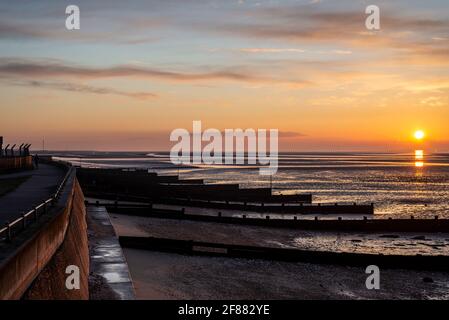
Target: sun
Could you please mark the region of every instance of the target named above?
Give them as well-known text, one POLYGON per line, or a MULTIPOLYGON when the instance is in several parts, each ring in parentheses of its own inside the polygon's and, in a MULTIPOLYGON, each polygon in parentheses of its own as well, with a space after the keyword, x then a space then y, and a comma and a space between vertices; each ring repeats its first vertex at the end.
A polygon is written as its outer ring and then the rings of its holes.
POLYGON ((422 140, 425 136, 425 134, 423 130, 418 130, 416 131, 415 131, 414 135, 415 139, 420 140, 422 140))

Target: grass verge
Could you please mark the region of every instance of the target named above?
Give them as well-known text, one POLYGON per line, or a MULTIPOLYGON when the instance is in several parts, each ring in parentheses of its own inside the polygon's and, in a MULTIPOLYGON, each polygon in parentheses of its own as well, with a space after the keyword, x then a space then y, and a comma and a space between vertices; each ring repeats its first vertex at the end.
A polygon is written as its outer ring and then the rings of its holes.
POLYGON ((23 176, 23 177, 0 179, 0 197, 14 190, 31 177, 29 176, 23 176))

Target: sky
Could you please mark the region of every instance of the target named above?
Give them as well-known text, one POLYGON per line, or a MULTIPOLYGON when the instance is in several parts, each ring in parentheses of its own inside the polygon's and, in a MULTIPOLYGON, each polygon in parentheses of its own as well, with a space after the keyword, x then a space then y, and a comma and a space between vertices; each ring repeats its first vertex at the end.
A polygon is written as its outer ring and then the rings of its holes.
POLYGON ((279 129, 281 151, 364 151, 401 152, 416 148, 412 133, 420 128, 426 132, 425 149, 434 152, 449 152, 449 3, 445 0, 414 1, 308 0, 230 0, 88 1, 81 0, 59 1, 10 1, 0 0, 0 133, 7 143, 31 142, 35 149, 40 149, 44 138, 46 150, 169 150, 174 143, 169 141, 170 131, 179 128, 192 129, 192 121, 201 120, 204 129, 279 129), (365 28, 365 7, 376 4, 380 9, 380 31, 370 31, 365 28), (69 4, 80 7, 81 30, 67 30, 65 9, 69 4))

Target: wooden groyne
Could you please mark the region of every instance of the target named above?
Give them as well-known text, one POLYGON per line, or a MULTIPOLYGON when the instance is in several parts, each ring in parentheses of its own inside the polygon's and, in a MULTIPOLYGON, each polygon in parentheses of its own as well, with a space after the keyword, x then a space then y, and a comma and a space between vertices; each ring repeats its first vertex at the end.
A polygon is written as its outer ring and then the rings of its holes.
MULTIPOLYGON (((277 205, 266 205, 263 203, 258 204, 215 202, 208 202, 183 199, 166 199, 165 201, 149 202, 149 205, 154 204, 165 204, 190 207, 219 209, 224 210, 230 210, 242 212, 252 212, 263 213, 301 215, 372 215, 374 212, 374 205, 362 205, 354 204, 350 205, 334 204, 313 204, 285 205, 281 204, 277 205)), ((147 205, 138 205, 134 206, 127 206, 139 210, 139 206, 144 210, 149 207, 147 205)))
POLYGON ((112 169, 91 169, 81 168, 77 174, 79 180, 86 194, 98 193, 109 194, 119 194, 150 198, 154 199, 177 198, 217 201, 238 201, 276 203, 284 202, 287 203, 299 202, 308 203, 312 202, 312 197, 310 194, 304 195, 272 195, 272 188, 242 188, 237 184, 204 184, 204 181, 200 179, 193 180, 187 179, 183 180, 176 176, 160 176, 153 172, 138 170, 133 171, 112 169))
POLYGON ((313 263, 322 264, 333 264, 365 267, 369 265, 375 265, 381 268, 395 268, 421 270, 428 270, 449 272, 449 256, 395 255, 370 254, 358 253, 315 251, 306 250, 253 246, 237 245, 221 243, 204 242, 188 240, 180 240, 161 238, 120 236, 119 239, 121 246, 129 248, 167 252, 190 255, 213 256, 222 256, 232 258, 258 259, 313 263))
POLYGON ((77 168, 77 178, 84 183, 92 183, 95 181, 96 184, 110 184, 127 183, 131 177, 137 184, 182 184, 180 185, 188 184, 204 184, 204 179, 181 179, 177 176, 169 175, 159 175, 154 172, 148 172, 148 170, 118 169, 103 169, 77 168))
POLYGON ((155 208, 150 205, 145 207, 129 205, 120 206, 112 204, 99 203, 96 205, 105 206, 110 213, 155 218, 221 223, 254 226, 308 230, 336 231, 357 232, 432 232, 449 233, 449 219, 369 219, 365 218, 359 219, 329 219, 323 220, 317 219, 302 219, 296 216, 289 218, 280 218, 272 215, 268 215, 263 218, 251 218, 244 215, 242 217, 224 216, 219 213, 216 215, 192 214, 186 214, 184 209, 163 209, 155 208))
POLYGON ((99 191, 94 191, 91 189, 85 190, 87 197, 121 201, 128 201, 148 203, 151 202, 177 205, 194 206, 209 208, 225 209, 226 208, 234 208, 237 210, 244 210, 244 206, 253 205, 262 207, 262 204, 274 205, 276 204, 281 205, 310 204, 312 201, 312 195, 308 194, 282 195, 271 195, 268 202, 264 201, 268 199, 262 199, 262 201, 228 200, 195 199, 197 198, 174 196, 162 196, 158 197, 152 196, 142 196, 126 193, 119 193, 99 191))

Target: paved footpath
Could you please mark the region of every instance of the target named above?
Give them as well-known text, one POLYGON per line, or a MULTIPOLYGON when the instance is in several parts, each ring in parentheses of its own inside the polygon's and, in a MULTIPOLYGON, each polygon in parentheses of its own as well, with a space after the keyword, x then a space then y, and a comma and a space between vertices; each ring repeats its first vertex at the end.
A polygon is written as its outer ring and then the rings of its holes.
POLYGON ((39 169, 17 173, 0 175, 0 179, 12 178, 31 175, 31 177, 14 190, 0 197, 0 226, 4 225, 6 221, 10 222, 21 215, 23 213, 27 212, 37 205, 46 200, 55 192, 65 173, 63 169, 49 164, 40 164, 39 169))

